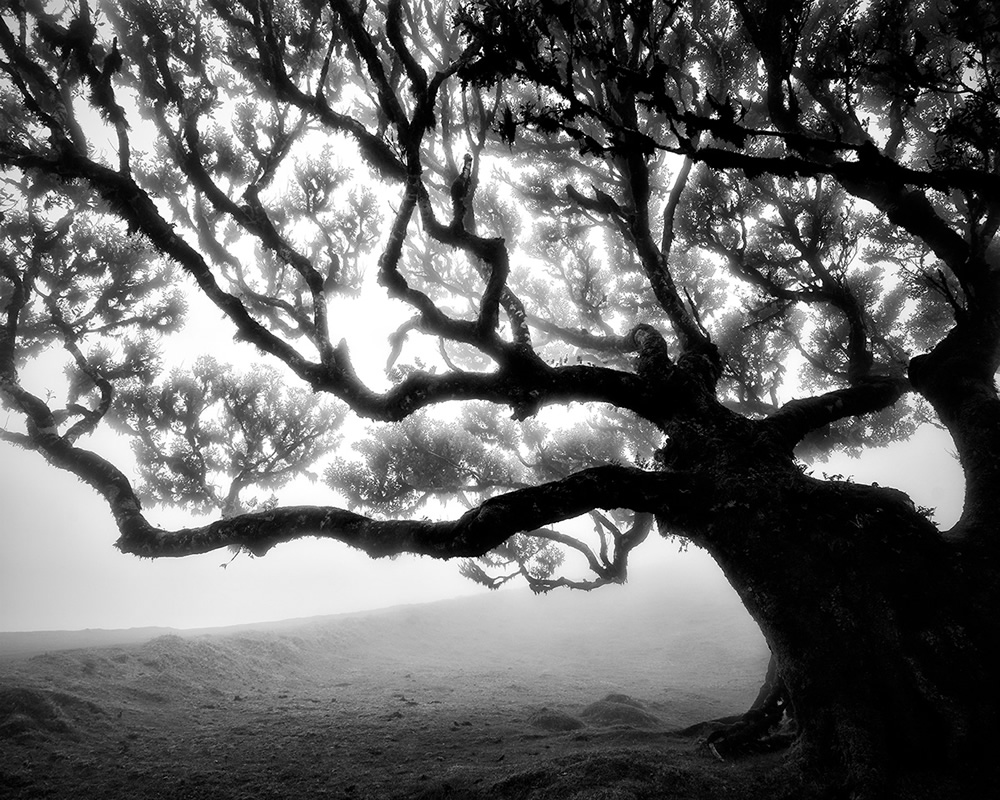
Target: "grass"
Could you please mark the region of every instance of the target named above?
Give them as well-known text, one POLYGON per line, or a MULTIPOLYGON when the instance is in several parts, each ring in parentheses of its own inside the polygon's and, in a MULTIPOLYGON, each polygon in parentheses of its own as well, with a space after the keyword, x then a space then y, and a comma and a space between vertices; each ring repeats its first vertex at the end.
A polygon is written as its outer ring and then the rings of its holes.
POLYGON ((675 581, 668 586, 540 597, 514 592, 283 625, 274 631, 247 630, 198 636, 162 635, 145 642, 52 652, 0 661, 0 794, 5 798, 522 798, 743 798, 780 796, 787 783, 780 754, 720 764, 675 731, 705 719, 742 711, 753 699, 767 663, 767 647, 736 599, 675 581))

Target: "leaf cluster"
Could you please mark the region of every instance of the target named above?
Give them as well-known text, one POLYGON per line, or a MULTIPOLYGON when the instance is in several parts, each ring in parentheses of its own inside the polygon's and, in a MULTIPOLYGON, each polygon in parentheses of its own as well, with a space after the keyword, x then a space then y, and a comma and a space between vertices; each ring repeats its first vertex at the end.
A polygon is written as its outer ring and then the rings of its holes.
POLYGON ((132 438, 145 497, 155 502, 221 512, 228 517, 256 508, 261 501, 259 490, 276 490, 299 476, 314 478, 308 468, 335 445, 344 413, 330 405, 317 403, 306 390, 284 388, 278 370, 262 365, 247 375, 210 357, 200 357, 189 370, 176 369, 157 383, 134 381, 120 389, 111 418, 113 424, 132 438))

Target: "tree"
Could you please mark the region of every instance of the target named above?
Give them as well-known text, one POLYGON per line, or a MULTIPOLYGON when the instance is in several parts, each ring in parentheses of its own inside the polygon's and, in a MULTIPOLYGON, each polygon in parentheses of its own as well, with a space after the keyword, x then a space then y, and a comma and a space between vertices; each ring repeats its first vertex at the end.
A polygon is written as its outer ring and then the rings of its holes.
POLYGON ((175 557, 233 545, 258 554, 297 536, 329 536, 378 556, 407 552, 465 560, 464 574, 492 586, 519 574, 538 590, 624 581, 629 556, 653 528, 708 550, 767 636, 775 661, 759 706, 712 741, 724 751, 793 716, 802 762, 848 794, 882 798, 898 776, 930 760, 977 775, 986 769, 1000 711, 996 679, 1000 410, 994 380, 1000 357, 1000 177, 1000 17, 989 2, 780 3, 764 0, 617 3, 588 0, 351 3, 147 0, 59 9, 21 0, 3 14, 0 158, 8 191, 0 256, 0 393, 25 424, 2 437, 81 477, 110 503, 123 553, 175 557), (899 490, 813 476, 800 459, 842 447, 856 453, 904 437, 926 419, 951 433, 966 479, 964 514, 952 529, 941 530, 899 490), (184 306, 183 285, 212 303, 259 363, 340 406, 311 409, 300 389, 274 394, 207 360, 150 387, 184 306), (173 532, 153 526, 124 471, 77 442, 106 420, 136 435, 148 499, 218 506, 219 520, 173 532), (362 266, 377 253, 377 280, 400 320, 389 337, 385 374, 375 379, 331 333, 344 307, 367 292, 362 266), (356 456, 329 460, 323 474, 347 506, 285 507, 259 495, 320 460, 344 407, 371 424, 353 429, 356 456), (19 382, 19 367, 56 344, 70 354, 67 402, 60 409, 19 382), (571 580, 558 574, 565 548, 578 551, 594 577, 571 580), (447 522, 415 517, 427 504, 447 515, 455 499, 468 509, 447 522), (588 514, 595 528, 591 544, 560 524, 588 514))

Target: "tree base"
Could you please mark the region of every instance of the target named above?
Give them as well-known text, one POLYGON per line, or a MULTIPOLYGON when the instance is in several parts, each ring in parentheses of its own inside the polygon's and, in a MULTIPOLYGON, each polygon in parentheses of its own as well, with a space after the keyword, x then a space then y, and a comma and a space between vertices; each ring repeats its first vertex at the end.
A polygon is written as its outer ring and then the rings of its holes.
POLYGON ((778 671, 776 661, 772 654, 766 676, 756 699, 749 710, 741 715, 726 717, 692 726, 681 732, 687 735, 707 735, 699 744, 720 761, 737 756, 778 751, 789 747, 798 735, 791 717, 787 691, 778 671))
POLYGON ((721 761, 738 756, 773 752, 790 747, 798 736, 794 730, 776 730, 778 723, 749 712, 734 723, 724 725, 712 731, 701 744, 716 758, 721 761))

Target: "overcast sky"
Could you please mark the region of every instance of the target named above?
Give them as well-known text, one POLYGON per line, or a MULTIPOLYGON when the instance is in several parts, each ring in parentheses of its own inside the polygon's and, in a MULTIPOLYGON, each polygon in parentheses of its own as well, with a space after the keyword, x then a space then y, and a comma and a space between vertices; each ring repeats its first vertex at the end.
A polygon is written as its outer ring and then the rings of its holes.
MULTIPOLYGON (((231 559, 228 551, 179 559, 144 560, 121 554, 112 546, 117 534, 108 508, 99 497, 73 477, 49 466, 39 457, 0 442, 0 631, 131 627, 153 625, 188 628, 319 615, 433 600, 486 590, 458 576, 456 563, 414 557, 374 560, 335 542, 310 540, 280 545, 262 559, 241 555, 224 570, 220 565, 231 559)), ((918 504, 938 508, 937 521, 944 526, 954 521, 960 510, 960 474, 945 434, 927 427, 909 442, 868 453, 862 461, 837 460, 814 466, 815 472, 850 474, 857 480, 907 489, 918 504)), ((632 581, 656 581, 667 559, 681 558, 687 567, 709 576, 717 571, 702 552, 676 553, 676 546, 652 538, 633 555, 632 581)), ((177 526, 193 521, 176 511, 150 513, 155 524, 177 526)), ((328 503, 328 492, 314 486, 314 503, 328 503)), ((309 486, 289 502, 309 502, 309 486)))

